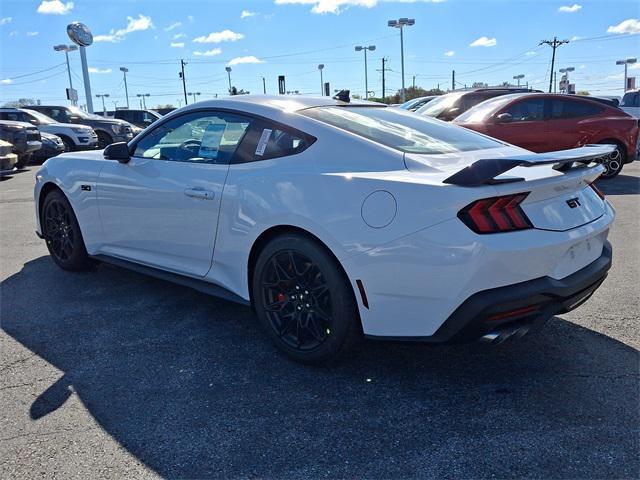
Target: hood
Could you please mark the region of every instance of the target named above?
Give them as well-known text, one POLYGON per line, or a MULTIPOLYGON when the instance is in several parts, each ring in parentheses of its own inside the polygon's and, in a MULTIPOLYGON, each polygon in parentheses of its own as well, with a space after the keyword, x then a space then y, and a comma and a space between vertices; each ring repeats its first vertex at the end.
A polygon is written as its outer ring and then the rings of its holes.
POLYGON ((87 129, 91 129, 91 127, 86 125, 81 124, 69 123, 60 123, 56 122, 51 124, 41 125, 41 127, 68 128, 76 128, 87 129))
POLYGON ((50 140, 56 142, 61 141, 59 137, 57 135, 50 133, 41 131, 41 138, 44 140, 50 140))

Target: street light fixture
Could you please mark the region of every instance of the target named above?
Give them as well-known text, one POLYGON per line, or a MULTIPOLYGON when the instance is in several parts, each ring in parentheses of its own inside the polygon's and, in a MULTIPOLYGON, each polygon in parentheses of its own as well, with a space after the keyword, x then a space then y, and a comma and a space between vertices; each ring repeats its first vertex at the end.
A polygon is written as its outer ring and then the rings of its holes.
POLYGON ((231 77, 230 75, 232 70, 231 67, 228 66, 224 68, 228 74, 228 75, 229 93, 231 94, 232 85, 231 84, 231 77))
POLYGON ((575 71, 575 67, 566 67, 568 68, 563 68, 559 69, 560 73, 564 74, 565 79, 565 85, 566 85, 564 89, 560 89, 565 91, 565 93, 569 93, 569 86, 568 88, 569 82, 569 72, 571 72, 575 71))
POLYGON ((146 105, 145 97, 150 97, 150 94, 148 93, 144 93, 146 94, 138 94, 135 96, 140 97, 141 97, 143 109, 145 109, 147 108, 146 105))
POLYGON ((193 101, 195 104, 196 100, 196 96, 199 95, 197 96, 201 95, 201 92, 190 92, 187 94, 193 96, 193 101))
POLYGON ((520 81, 526 76, 523 74, 519 74, 512 77, 514 78, 512 79, 517 80, 517 86, 520 86, 520 81))
POLYGON ((402 86, 402 90, 401 94, 403 104, 406 100, 405 87, 404 59, 403 34, 403 28, 406 26, 413 26, 415 23, 415 19, 404 18, 400 18, 397 20, 388 20, 388 26, 394 28, 400 28, 401 50, 401 66, 402 86))
POLYGON ((110 94, 96 94, 95 96, 102 99, 103 111, 103 115, 104 113, 106 117, 106 111, 105 100, 103 99, 110 97, 110 94))
POLYGON ((321 87, 321 96, 324 96, 324 89, 323 74, 324 64, 319 64, 318 67, 317 67, 320 73, 321 87))
POLYGON ((126 98, 127 106, 127 110, 129 107, 129 99, 128 92, 127 79, 126 75, 129 70, 125 67, 120 67, 120 71, 122 71, 124 76, 124 82, 126 98))
POLYGON ((616 65, 624 65, 624 83, 623 92, 627 92, 627 69, 629 64, 634 64, 637 62, 637 58, 626 58, 628 59, 620 60, 616 61, 616 65))
POLYGON ((373 45, 369 45, 371 46, 355 46, 355 51, 363 51, 364 53, 365 76, 365 100, 366 98, 367 100, 369 91, 368 90, 368 83, 367 60, 367 51, 373 51, 377 48, 373 45))
MULTIPOLYGON (((79 48, 75 45, 69 45, 61 44, 53 47, 54 51, 63 51, 65 52, 67 68, 70 90, 70 94, 73 90, 72 81, 70 70, 70 66, 68 53, 71 51, 75 51, 79 48)), ((76 105, 76 100, 74 100, 71 93, 71 99, 72 105, 76 105)))

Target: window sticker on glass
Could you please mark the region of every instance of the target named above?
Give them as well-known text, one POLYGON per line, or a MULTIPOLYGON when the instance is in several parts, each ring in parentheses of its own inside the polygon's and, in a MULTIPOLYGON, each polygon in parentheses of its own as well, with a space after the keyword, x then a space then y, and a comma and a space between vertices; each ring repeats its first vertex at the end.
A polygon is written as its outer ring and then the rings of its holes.
POLYGON ((264 155, 265 150, 267 146, 270 135, 271 137, 272 129, 264 129, 258 142, 256 149, 255 154, 260 156, 264 155))
POLYGON ((226 123, 210 123, 204 132, 201 143, 199 152, 199 156, 203 158, 217 159, 219 149, 226 127, 226 123))

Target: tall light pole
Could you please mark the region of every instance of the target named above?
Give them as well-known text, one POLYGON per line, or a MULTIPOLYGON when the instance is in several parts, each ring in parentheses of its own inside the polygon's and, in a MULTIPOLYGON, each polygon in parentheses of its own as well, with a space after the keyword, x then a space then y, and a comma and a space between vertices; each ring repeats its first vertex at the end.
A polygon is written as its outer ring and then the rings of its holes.
POLYGON ((637 58, 626 58, 628 59, 620 60, 616 61, 616 65, 624 65, 624 82, 623 93, 626 92, 627 88, 627 69, 629 64, 633 64, 637 62, 637 58))
POLYGON ((569 93, 569 72, 571 72, 575 71, 575 67, 566 67, 568 68, 563 68, 559 69, 559 72, 564 74, 565 82, 565 88, 560 90, 564 90, 565 93, 569 93))
POLYGON ((512 77, 514 78, 512 79, 517 80, 517 86, 519 87, 521 83, 519 82, 526 76, 523 74, 519 74, 512 77))
POLYGON ((137 94, 136 96, 141 98, 144 110, 145 109, 147 108, 146 105, 145 97, 150 97, 150 94, 148 93, 144 93, 146 94, 137 94))
POLYGON ((73 98, 73 93, 72 95, 73 90, 72 79, 70 69, 69 57, 68 53, 71 51, 75 51, 79 48, 75 45, 70 45, 60 44, 62 45, 57 45, 53 47, 55 51, 65 51, 67 69, 69 82, 70 92, 71 99, 72 105, 76 105, 76 101, 73 98))
POLYGON ((367 55, 367 51, 373 51, 377 48, 373 45, 369 45, 371 46, 357 46, 355 47, 355 51, 364 51, 364 55, 365 75, 365 100, 366 98, 367 100, 369 91, 368 92, 368 88, 367 55))
POLYGON ((230 75, 232 70, 231 67, 228 66, 224 68, 228 74, 229 93, 230 95, 231 93, 232 86, 231 83, 231 77, 230 75))
POLYGON ((106 117, 106 110, 105 101, 104 99, 109 97, 111 95, 109 94, 96 94, 95 96, 102 99, 103 111, 103 113, 106 117))
POLYGON ((320 73, 321 87, 321 96, 324 96, 324 89, 323 74, 324 64, 319 64, 318 67, 317 67, 320 73))
POLYGON ((197 96, 201 95, 201 92, 190 92, 187 94, 193 96, 193 101, 195 104, 196 100, 196 96, 199 95, 197 96))
POLYGON ((406 100, 405 87, 404 56, 403 37, 403 28, 406 26, 413 26, 415 23, 415 19, 404 18, 400 18, 397 20, 388 20, 388 26, 394 28, 400 28, 401 50, 401 66, 402 86, 402 90, 401 95, 403 104, 406 100))
POLYGON ((124 76, 124 82, 126 98, 127 108, 129 108, 129 99, 128 92, 127 79, 126 75, 129 70, 125 67, 120 67, 120 71, 122 71, 124 76))

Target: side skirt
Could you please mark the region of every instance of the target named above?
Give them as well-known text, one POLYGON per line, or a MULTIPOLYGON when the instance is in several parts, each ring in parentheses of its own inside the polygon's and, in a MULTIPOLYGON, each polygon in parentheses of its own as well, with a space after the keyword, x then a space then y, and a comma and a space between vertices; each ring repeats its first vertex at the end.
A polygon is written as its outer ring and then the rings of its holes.
POLYGON ((209 282, 165 271, 125 260, 105 255, 96 255, 91 257, 99 261, 123 268, 166 281, 188 287, 198 291, 246 306, 250 306, 250 302, 221 286, 209 282))

